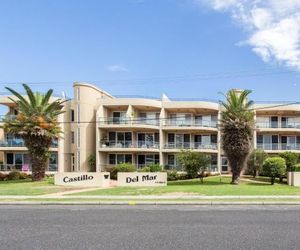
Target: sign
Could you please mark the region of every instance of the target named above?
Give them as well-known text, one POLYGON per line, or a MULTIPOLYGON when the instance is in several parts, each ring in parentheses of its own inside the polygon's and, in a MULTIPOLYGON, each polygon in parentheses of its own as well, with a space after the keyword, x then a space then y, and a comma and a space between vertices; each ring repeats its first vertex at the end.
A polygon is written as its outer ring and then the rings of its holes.
POLYGON ((89 187, 109 187, 110 185, 110 173, 108 172, 63 172, 61 173, 56 173, 54 179, 55 186, 56 185, 68 186, 89 187))
POLYGON ((120 172, 117 174, 118 182, 117 186, 166 186, 167 184, 167 173, 161 172, 125 172, 120 172))

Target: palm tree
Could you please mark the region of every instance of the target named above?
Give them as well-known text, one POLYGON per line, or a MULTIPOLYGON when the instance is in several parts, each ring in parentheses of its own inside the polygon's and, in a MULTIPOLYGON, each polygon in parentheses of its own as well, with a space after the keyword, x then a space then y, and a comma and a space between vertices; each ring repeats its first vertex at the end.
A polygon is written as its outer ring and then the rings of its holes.
POLYGON ((230 90, 226 97, 226 102, 221 102, 222 107, 221 116, 221 131, 222 147, 228 159, 232 174, 232 179, 231 184, 238 184, 239 182, 241 172, 245 166, 250 152, 251 152, 253 135, 254 125, 254 113, 251 107, 253 105, 253 101, 248 101, 247 98, 251 91, 249 90, 244 90, 239 92, 235 90, 230 90))
POLYGON ((63 113, 63 104, 66 100, 58 99, 54 101, 50 101, 53 91, 52 89, 48 90, 46 94, 44 95, 38 92, 33 93, 29 86, 22 84, 27 94, 26 98, 13 89, 6 87, 14 96, 14 98, 9 98, 17 105, 18 114, 16 119, 5 119, 3 127, 5 132, 20 136, 24 141, 25 145, 28 149, 32 167, 32 181, 41 181, 44 177, 50 154, 49 149, 53 140, 59 137, 62 132, 57 120, 59 115, 63 113))

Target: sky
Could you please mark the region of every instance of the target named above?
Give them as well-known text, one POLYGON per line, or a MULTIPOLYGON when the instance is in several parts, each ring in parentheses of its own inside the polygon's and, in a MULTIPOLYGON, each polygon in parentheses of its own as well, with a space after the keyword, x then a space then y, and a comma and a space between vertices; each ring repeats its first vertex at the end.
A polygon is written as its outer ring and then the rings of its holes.
POLYGON ((0 93, 6 92, 5 85, 20 90, 20 83, 27 83, 35 90, 44 91, 52 87, 57 94, 65 92, 69 98, 73 96, 72 85, 74 81, 87 81, 115 95, 135 95, 159 97, 164 93, 172 98, 201 98, 217 100, 222 98, 220 92, 224 93, 231 88, 253 89, 251 97, 257 101, 300 101, 300 0, 71 0, 0 0, 0 93))

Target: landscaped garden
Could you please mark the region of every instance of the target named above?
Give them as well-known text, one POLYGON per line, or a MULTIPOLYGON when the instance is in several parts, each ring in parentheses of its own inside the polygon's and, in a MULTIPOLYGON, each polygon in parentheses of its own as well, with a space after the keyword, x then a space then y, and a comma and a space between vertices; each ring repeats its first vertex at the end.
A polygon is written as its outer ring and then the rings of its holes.
POLYGON ((234 195, 238 196, 243 195, 300 195, 300 188, 277 183, 271 185, 268 178, 259 178, 259 182, 253 182, 250 178, 241 180, 240 185, 230 185, 231 177, 227 176, 220 177, 219 175, 205 178, 203 183, 198 179, 168 182, 168 185, 164 187, 118 187, 106 189, 100 189, 92 191, 73 194, 76 195, 182 195, 198 195, 219 196, 234 195))

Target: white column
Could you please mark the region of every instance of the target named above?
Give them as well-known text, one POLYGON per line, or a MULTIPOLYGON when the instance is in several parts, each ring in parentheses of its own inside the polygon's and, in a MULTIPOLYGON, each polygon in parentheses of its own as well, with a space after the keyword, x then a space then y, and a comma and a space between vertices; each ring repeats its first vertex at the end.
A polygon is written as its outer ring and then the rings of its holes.
POLYGON ((217 158, 218 170, 220 174, 222 170, 221 168, 222 163, 221 158, 222 156, 221 151, 222 153, 221 140, 221 132, 220 128, 219 124, 220 126, 221 115, 221 111, 219 111, 218 114, 217 129, 218 127, 217 140, 217 147, 218 151, 217 158))

